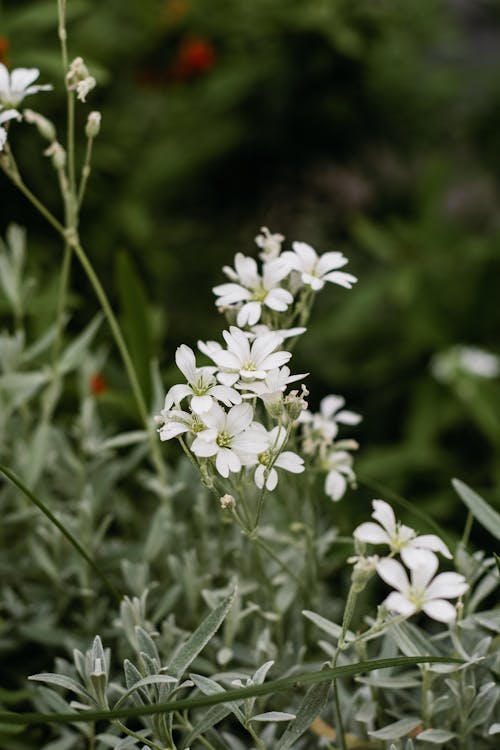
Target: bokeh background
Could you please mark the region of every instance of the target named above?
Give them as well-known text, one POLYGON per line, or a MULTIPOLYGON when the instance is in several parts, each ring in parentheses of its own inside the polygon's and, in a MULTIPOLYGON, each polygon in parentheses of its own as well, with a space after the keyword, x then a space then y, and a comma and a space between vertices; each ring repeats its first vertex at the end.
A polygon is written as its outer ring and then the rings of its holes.
MULTIPOLYGON (((82 55, 99 85, 77 112, 81 133, 89 109, 101 110, 103 118, 81 227, 83 242, 121 317, 146 392, 150 392, 149 361, 157 356, 166 387, 176 380, 173 356, 179 343, 219 337, 223 322, 215 310, 211 289, 236 251, 257 253, 252 239, 262 225, 325 251, 339 249, 347 254, 360 283, 350 292, 333 286, 320 295, 310 329, 297 349, 295 371, 310 371, 311 405, 330 392, 345 394, 351 408, 365 415, 356 435, 361 444, 357 465, 361 476, 381 482, 425 507, 438 521, 451 524, 456 501, 448 481, 457 474, 495 503, 491 490, 500 480, 500 392, 498 379, 477 378, 452 367, 448 383, 437 380, 430 367, 435 357, 458 344, 474 345, 500 355, 500 74, 500 2, 493 0, 92 0, 68 0, 70 56, 82 55)), ((55 0, 3 0, 0 21, 0 59, 10 66, 39 66, 42 82, 53 81, 56 90, 29 102, 59 124, 64 121, 65 104, 56 29, 55 0)), ((0 231, 13 220, 27 227, 32 271, 39 278, 30 309, 34 330, 53 318, 61 248, 57 239, 0 175, 0 231)), ((61 210, 51 167, 30 127, 17 127, 11 141, 30 184, 57 213, 61 210)), ((103 368, 99 398, 114 420, 131 423, 133 410, 122 371, 112 353, 103 368)), ((79 269, 73 269, 70 329, 78 330, 96 313, 91 291, 79 269)))

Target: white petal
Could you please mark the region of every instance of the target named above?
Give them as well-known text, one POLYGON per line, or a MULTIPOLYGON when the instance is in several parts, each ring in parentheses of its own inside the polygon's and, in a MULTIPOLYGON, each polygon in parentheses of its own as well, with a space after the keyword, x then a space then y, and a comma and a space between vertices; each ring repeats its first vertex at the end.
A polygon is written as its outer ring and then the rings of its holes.
POLYGON ((389 611, 396 612, 402 615, 409 616, 416 612, 416 606, 410 602, 404 595, 398 592, 393 592, 385 599, 384 604, 389 611))
POLYGON ((280 257, 265 263, 263 267, 263 287, 268 290, 275 286, 287 276, 290 272, 292 270, 289 263, 286 258, 280 257))
POLYGON ((266 488, 268 491, 272 491, 276 488, 278 481, 278 475, 277 471, 273 468, 272 468, 269 473, 266 483, 266 488))
POLYGON ((357 282, 357 278, 350 274, 338 271, 334 271, 322 277, 324 281, 329 281, 336 284, 348 289, 351 289, 353 284, 357 282))
POLYGON ((222 385, 215 385, 210 388, 209 394, 229 407, 232 404, 237 404, 241 403, 241 395, 233 388, 222 385))
POLYGON ((253 419, 254 413, 250 404, 246 403, 242 403, 231 408, 227 414, 226 425, 226 429, 229 434, 235 436, 242 432, 249 426, 253 419))
POLYGON ((245 256, 241 253, 237 253, 235 257, 235 268, 243 285, 252 288, 258 286, 260 279, 258 272, 256 261, 252 257, 245 256))
POLYGON ((218 285, 212 289, 213 293, 218 296, 215 304, 218 306, 223 306, 232 305, 250 299, 251 293, 239 284, 228 283, 226 284, 218 285))
POLYGON ((191 449, 194 454, 201 457, 210 457, 216 455, 219 449, 215 441, 210 441, 202 438, 203 433, 200 433, 195 439, 192 444, 191 449))
POLYGON ((226 478, 229 476, 229 472, 239 472, 241 468, 241 462, 237 455, 231 450, 227 448, 222 448, 217 452, 216 461, 216 468, 221 475, 226 478))
POLYGON ((180 422, 169 422, 160 428, 159 432, 160 440, 163 441, 169 440, 179 435, 189 431, 189 427, 185 424, 180 422))
POLYGON ((456 572, 446 572, 437 576, 429 585, 426 592, 427 599, 442 598, 454 598, 462 595, 467 591, 469 587, 464 577, 456 572))
POLYGON ((260 489, 264 488, 265 471, 265 467, 260 463, 255 470, 254 479, 256 486, 260 489))
POLYGON ((337 471, 330 471, 327 475, 325 482, 325 492, 332 500, 336 502, 341 499, 345 492, 347 487, 347 482, 344 476, 337 471))
POLYGON ((444 622, 445 623, 454 621, 457 615, 456 608, 449 602, 442 599, 433 599, 435 600, 425 602, 422 609, 428 616, 440 622, 444 622))
POLYGON ((192 411, 199 415, 205 414, 213 407, 214 402, 211 396, 206 394, 202 396, 193 395, 190 404, 192 411))
POLYGON ((284 351, 278 351, 280 352, 275 352, 269 355, 262 361, 258 363, 259 367, 266 370, 270 370, 275 368, 280 367, 285 364, 291 359, 292 355, 290 352, 284 351))
POLYGON ((165 398, 164 407, 165 410, 169 410, 173 404, 179 405, 184 398, 192 393, 192 389, 188 385, 184 384, 179 384, 171 387, 167 393, 165 398))
POLYGON ((217 375, 218 381, 226 387, 230 387, 236 384, 239 379, 239 372, 234 373, 226 372, 219 372, 217 375))
POLYGON ((384 558, 377 563, 376 570, 380 577, 388 584, 399 591, 404 594, 408 591, 410 584, 405 570, 399 562, 393 559, 388 558, 384 558))
POLYGON ((280 346, 283 340, 281 336, 273 332, 269 332, 257 337, 252 345, 251 352, 251 358, 258 365, 280 346))
POLYGON ((292 473, 302 473, 305 468, 303 459, 295 453, 290 451, 285 451, 279 455, 274 464, 276 467, 281 468, 292 473))
POLYGON ((315 291, 320 291, 324 286, 324 281, 321 279, 307 272, 302 272, 301 278, 304 284, 308 285, 315 291))
POLYGON ((320 403, 320 413, 324 418, 328 419, 332 418, 335 413, 344 405, 345 399, 341 396, 331 394, 322 399, 320 403))
POLYGON ((373 509, 372 517, 386 530, 390 537, 394 537, 396 532, 396 521, 393 509, 387 502, 376 498, 372 503, 373 509))
POLYGON ((348 263, 348 260, 341 252, 335 251, 333 252, 328 252, 321 255, 316 265, 316 271, 319 275, 324 277, 325 274, 335 269, 341 268, 348 263))
POLYGON ((439 562, 435 554, 431 551, 413 548, 408 565, 411 571, 411 575, 412 585, 416 588, 420 590, 426 589, 429 583, 435 574, 437 570, 439 562))
POLYGON ((213 403, 211 408, 209 412, 203 414, 202 418, 204 423, 210 428, 214 429, 218 433, 222 432, 225 428, 226 422, 226 414, 224 410, 217 403, 213 403))
POLYGON ((304 242, 293 242, 292 245, 293 250, 300 260, 301 270, 310 270, 315 267, 318 257, 316 251, 308 244, 304 242))
POLYGON ((238 313, 237 318, 238 326, 242 327, 246 325, 251 326, 255 325, 261 317, 262 306, 261 308, 261 302, 253 301, 244 305, 238 313))
POLYGON ((361 541, 372 544, 390 544, 390 540, 386 531, 379 525, 372 522, 364 522, 354 530, 353 534, 355 538, 361 541))
POLYGON ((427 535, 421 535, 412 540, 411 545, 417 547, 427 549, 436 552, 440 552, 445 557, 452 560, 452 556, 446 544, 436 535, 429 534, 427 535))
POLYGON ((21 93, 37 79, 40 73, 39 69, 33 68, 29 69, 25 68, 17 68, 12 71, 11 76, 11 89, 13 93, 21 93))
POLYGON ((286 311, 289 305, 293 303, 293 296, 287 291, 283 289, 272 289, 267 295, 263 303, 269 308, 279 312, 286 311))
POLYGON ((10 76, 8 70, 4 64, 0 62, 0 99, 7 95, 10 90, 10 76))
POLYGON ((354 412, 347 410, 342 410, 336 414, 335 419, 338 423, 349 425, 355 425, 359 424, 362 420, 362 416, 354 412))
POLYGON ((184 375, 189 383, 192 384, 197 380, 197 372, 195 356, 193 350, 183 343, 176 351, 175 360, 179 369, 184 375))

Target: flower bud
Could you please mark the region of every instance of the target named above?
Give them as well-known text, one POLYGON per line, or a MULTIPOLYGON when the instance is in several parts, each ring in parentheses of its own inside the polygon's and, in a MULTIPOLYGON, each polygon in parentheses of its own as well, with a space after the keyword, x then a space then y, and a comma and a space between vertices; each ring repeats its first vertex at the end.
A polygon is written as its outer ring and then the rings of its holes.
POLYGON ((65 168, 66 162, 66 152, 64 148, 56 140, 44 151, 44 155, 51 158, 52 163, 55 169, 59 171, 65 168))
POLYGON ((77 57, 71 64, 68 72, 66 76, 66 80, 68 91, 77 91, 77 97, 80 101, 85 102, 87 94, 96 86, 96 81, 94 77, 90 75, 88 70, 83 60, 81 57, 77 57))
POLYGON ((235 508, 236 504, 235 498, 229 494, 224 494, 220 499, 220 505, 222 510, 232 510, 235 508))
POLYGON ((353 589, 356 593, 360 593, 365 587, 368 582, 375 572, 379 559, 377 555, 371 556, 361 556, 363 555, 352 558, 348 558, 348 562, 354 562, 354 565, 351 578, 353 589))
POLYGON ((308 390, 302 384, 300 395, 298 390, 292 390, 284 399, 284 407, 291 421, 296 421, 300 416, 302 412, 306 410, 308 405, 305 399, 309 394, 308 390))
POLYGON ((37 112, 30 109, 25 109, 23 113, 25 121, 35 125, 40 135, 47 140, 51 142, 55 141, 56 137, 55 125, 46 118, 37 112))
POLYGON ((101 113, 96 111, 91 111, 88 116, 85 131, 87 138, 92 139, 96 137, 99 134, 101 125, 101 113))

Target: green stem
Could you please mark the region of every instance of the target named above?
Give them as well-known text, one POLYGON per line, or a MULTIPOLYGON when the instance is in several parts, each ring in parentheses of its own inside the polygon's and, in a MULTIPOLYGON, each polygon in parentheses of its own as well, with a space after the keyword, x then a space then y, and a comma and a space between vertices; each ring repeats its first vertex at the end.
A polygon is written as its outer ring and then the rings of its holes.
POLYGON ((465 526, 460 545, 462 548, 466 548, 468 544, 471 531, 474 519, 474 517, 471 511, 469 511, 467 517, 465 526))
POLYGON ((75 537, 71 533, 56 517, 42 501, 38 498, 6 467, 0 464, 0 472, 19 488, 28 499, 39 508, 42 512, 63 535, 100 578, 110 593, 117 601, 121 601, 121 596, 113 585, 75 537))
POLYGON ((266 750, 260 739, 254 730, 249 723, 244 725, 246 729, 251 736, 256 745, 259 750, 266 750))
MULTIPOLYGON (((357 592, 352 584, 349 591, 343 618, 340 637, 339 638, 336 651, 332 660, 332 668, 337 667, 337 663, 340 653, 344 649, 345 643, 345 638, 354 612, 357 596, 357 592)), ((339 693, 336 678, 333 682, 334 698, 337 721, 337 737, 340 742, 340 746, 341 750, 346 750, 345 728, 343 722, 339 693)))
POLYGON ((154 750, 165 750, 155 743, 149 740, 143 736, 129 729, 128 727, 118 720, 114 721, 114 722, 117 727, 121 729, 121 731, 130 736, 140 741, 146 745, 154 750))
POLYGON ((84 164, 82 170, 80 184, 78 192, 77 203, 77 208, 80 209, 82 204, 91 170, 91 163, 93 142, 93 138, 88 138, 87 141, 86 151, 84 164))
POLYGON ((399 657, 375 659, 354 663, 339 667, 297 674, 258 685, 230 690, 220 693, 153 704, 123 708, 109 711, 99 710, 88 710, 82 712, 48 713, 32 712, 20 713, 8 711, 0 711, 0 723, 15 725, 49 723, 67 724, 77 722, 111 721, 115 719, 132 718, 202 708, 224 703, 297 689, 297 685, 304 687, 340 677, 352 676, 386 668, 398 668, 425 663, 436 663, 465 664, 462 659, 432 655, 425 656, 399 657))

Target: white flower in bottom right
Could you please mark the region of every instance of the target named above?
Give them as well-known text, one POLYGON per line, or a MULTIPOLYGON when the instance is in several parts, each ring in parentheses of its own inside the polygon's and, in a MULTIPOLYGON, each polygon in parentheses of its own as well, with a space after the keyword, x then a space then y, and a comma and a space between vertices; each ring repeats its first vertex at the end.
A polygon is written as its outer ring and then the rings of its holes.
POLYGON ((404 567, 394 559, 386 558, 379 561, 376 567, 377 572, 382 579, 396 590, 389 594, 384 603, 388 610, 408 616, 423 610, 429 617, 441 622, 453 622, 456 618, 456 608, 447 600, 456 598, 464 594, 469 588, 464 576, 454 572, 445 572, 434 577, 438 567, 438 559, 435 554, 429 551, 420 550, 418 555, 416 550, 411 560, 410 573, 410 580, 404 567))

